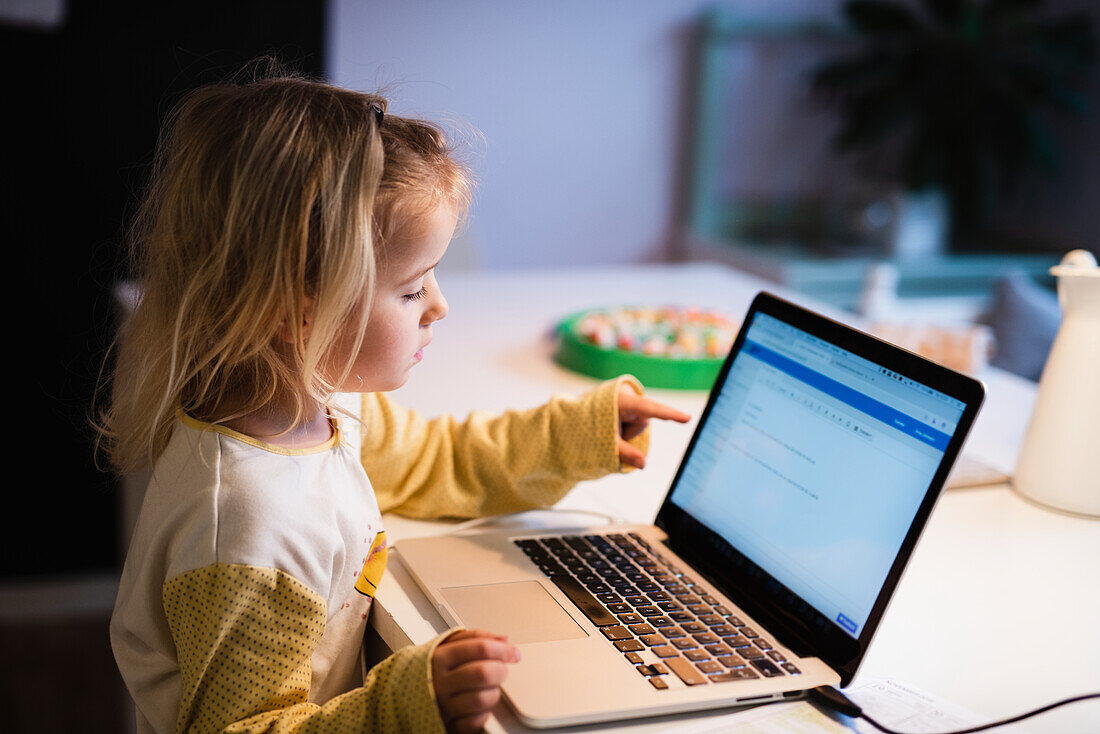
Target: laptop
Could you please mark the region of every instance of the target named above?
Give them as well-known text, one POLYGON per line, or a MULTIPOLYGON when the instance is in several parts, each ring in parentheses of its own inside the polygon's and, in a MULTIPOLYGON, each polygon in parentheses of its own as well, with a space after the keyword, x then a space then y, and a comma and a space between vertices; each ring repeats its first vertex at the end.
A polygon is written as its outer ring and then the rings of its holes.
POLYGON ((979 382, 763 291, 749 308, 653 525, 617 525, 549 531, 493 531, 399 540, 395 552, 447 623, 506 634, 523 655, 502 686, 503 698, 526 726, 547 728, 670 714, 800 697, 819 685, 848 685, 858 669, 982 401, 985 390, 979 382))

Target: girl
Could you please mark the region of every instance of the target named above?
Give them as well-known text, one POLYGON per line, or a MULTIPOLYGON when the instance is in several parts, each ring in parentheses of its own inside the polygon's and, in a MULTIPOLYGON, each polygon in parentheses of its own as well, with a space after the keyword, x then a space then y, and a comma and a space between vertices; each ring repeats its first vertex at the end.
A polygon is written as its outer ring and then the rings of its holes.
POLYGON ((648 418, 688 419, 687 415, 645 399, 633 378, 619 378, 577 399, 557 398, 541 408, 494 417, 426 420, 391 403, 383 393, 403 385, 431 342, 433 324, 448 313, 434 272, 469 201, 471 183, 434 126, 385 114, 384 99, 286 75, 201 88, 180 103, 160 144, 153 177, 132 232, 142 297, 125 328, 112 380, 111 404, 101 425, 108 455, 120 473, 151 467, 151 477, 126 561, 111 625, 112 650, 136 705, 139 731, 477 731, 486 722, 516 648, 487 631, 452 630, 425 645, 404 648, 367 672, 362 669, 361 644, 371 601, 386 564, 385 510, 425 517, 470 517, 551 505, 580 480, 643 465, 648 418), (337 407, 346 393, 362 394, 351 410, 337 407))

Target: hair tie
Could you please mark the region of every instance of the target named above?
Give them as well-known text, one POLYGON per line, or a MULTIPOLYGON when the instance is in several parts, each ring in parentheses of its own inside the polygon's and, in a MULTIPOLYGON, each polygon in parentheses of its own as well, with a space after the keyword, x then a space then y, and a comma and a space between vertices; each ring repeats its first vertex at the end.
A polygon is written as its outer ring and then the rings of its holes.
POLYGON ((380 105, 376 103, 372 103, 370 106, 373 111, 375 115, 376 127, 381 127, 383 122, 384 116, 384 112, 380 105))

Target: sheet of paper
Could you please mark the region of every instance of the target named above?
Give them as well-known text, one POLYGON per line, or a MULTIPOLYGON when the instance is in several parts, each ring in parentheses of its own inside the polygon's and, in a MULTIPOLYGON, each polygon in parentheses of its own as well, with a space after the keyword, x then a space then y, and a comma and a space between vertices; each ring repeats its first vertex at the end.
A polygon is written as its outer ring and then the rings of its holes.
MULTIPOLYGON (((845 694, 883 726, 908 734, 932 734, 976 726, 987 722, 972 712, 901 683, 890 680, 873 680, 844 690, 845 694)), ((880 734, 879 730, 862 719, 853 719, 824 712, 804 700, 766 705, 744 711, 697 720, 666 730, 675 734, 824 734, 880 734)), ((1024 730, 1018 725, 997 730, 1016 734, 1024 734, 1024 730)))
POLYGON ((850 734, 851 729, 832 719, 807 702, 795 701, 783 703, 765 705, 745 711, 698 720, 682 726, 666 730, 673 734, 850 734))

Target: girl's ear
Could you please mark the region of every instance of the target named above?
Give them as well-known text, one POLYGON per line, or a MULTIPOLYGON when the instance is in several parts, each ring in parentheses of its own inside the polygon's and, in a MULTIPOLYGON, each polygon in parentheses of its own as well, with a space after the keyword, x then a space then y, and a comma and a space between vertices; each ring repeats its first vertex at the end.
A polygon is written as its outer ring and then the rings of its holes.
MULTIPOLYGON (((310 335, 312 322, 312 315, 314 304, 314 298, 306 296, 304 302, 304 306, 300 331, 303 340, 308 339, 310 335)), ((285 343, 292 344, 295 342, 294 332, 285 320, 279 327, 277 333, 278 338, 285 343)))

